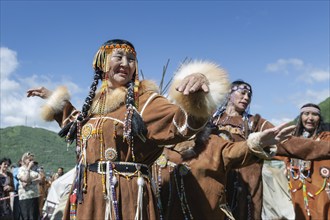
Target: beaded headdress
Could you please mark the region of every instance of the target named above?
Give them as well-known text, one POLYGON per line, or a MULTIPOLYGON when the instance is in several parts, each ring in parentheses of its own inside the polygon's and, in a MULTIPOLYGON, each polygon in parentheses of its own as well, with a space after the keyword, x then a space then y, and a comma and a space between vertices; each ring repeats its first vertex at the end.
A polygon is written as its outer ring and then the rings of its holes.
MULTIPOLYGON (((93 68, 102 70, 104 72, 108 72, 110 69, 109 63, 111 56, 112 53, 114 49, 123 49, 126 51, 124 52, 132 53, 136 58, 136 52, 133 46, 130 42, 123 40, 116 39, 114 40, 110 40, 103 44, 99 49, 94 57, 93 64, 93 68)), ((138 71, 138 69, 135 70, 138 71)))

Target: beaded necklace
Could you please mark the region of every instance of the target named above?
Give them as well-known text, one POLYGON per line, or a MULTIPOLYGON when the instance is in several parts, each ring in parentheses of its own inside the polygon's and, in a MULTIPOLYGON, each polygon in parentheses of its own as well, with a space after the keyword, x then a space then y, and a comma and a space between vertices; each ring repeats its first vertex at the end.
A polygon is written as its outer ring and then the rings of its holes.
POLYGON ((117 179, 115 175, 114 177, 113 168, 111 162, 108 162, 107 167, 109 170, 109 176, 110 186, 112 201, 113 206, 115 210, 115 219, 118 220, 120 219, 119 214, 118 202, 116 194, 116 190, 115 187, 117 183, 117 179))
POLYGON ((180 201, 181 207, 184 217, 185 220, 194 219, 191 213, 191 210, 190 210, 185 191, 183 176, 189 173, 190 172, 188 168, 184 165, 183 164, 179 164, 174 170, 174 178, 177 191, 180 201), (177 177, 178 175, 180 179, 180 184, 179 181, 177 179, 177 177), (179 171, 179 176, 178 174, 179 171))
MULTIPOLYGON (((304 203, 305 209, 307 213, 308 216, 311 216, 308 200, 308 197, 313 198, 313 199, 318 195, 324 190, 325 190, 327 184, 327 180, 329 177, 329 171, 327 168, 323 167, 320 169, 320 173, 323 178, 323 182, 322 185, 319 190, 315 193, 314 194, 308 191, 306 184, 306 181, 311 183, 311 171, 312 161, 306 161, 299 159, 290 159, 290 163, 287 167, 288 173, 287 171, 287 176, 289 187, 289 188, 293 194, 294 193, 301 189, 302 189, 304 203), (293 187, 292 183, 290 179, 290 173, 293 180, 298 180, 300 181, 298 187, 293 189, 293 187)), ((304 131, 302 135, 302 136, 306 138, 310 138, 311 135, 306 131, 304 131)))
MULTIPOLYGON (((157 206, 159 211, 160 219, 162 220, 163 218, 163 212, 164 214, 163 205, 161 199, 162 185, 163 181, 162 179, 162 175, 163 169, 166 173, 166 169, 168 172, 171 179, 172 166, 173 168, 177 165, 172 162, 168 160, 167 156, 163 153, 155 162, 153 168, 153 174, 155 181, 156 194, 157 202, 157 206)), ((172 185, 171 181, 168 181, 168 185, 169 189, 168 196, 167 208, 169 209, 171 204, 172 194, 172 185)))

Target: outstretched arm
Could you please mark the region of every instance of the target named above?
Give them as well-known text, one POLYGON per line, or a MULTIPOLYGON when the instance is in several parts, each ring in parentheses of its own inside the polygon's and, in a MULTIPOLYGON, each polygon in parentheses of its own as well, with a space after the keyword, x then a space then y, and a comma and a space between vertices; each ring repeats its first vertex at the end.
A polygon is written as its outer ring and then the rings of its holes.
POLYGON ((44 87, 40 87, 38 88, 33 88, 28 90, 27 93, 27 97, 32 97, 37 96, 43 99, 45 99, 49 98, 52 94, 53 92, 44 87))
POLYGON ((277 144, 288 139, 288 138, 292 136, 292 133, 295 128, 295 125, 288 126, 288 123, 286 123, 275 127, 267 129, 261 132, 257 132, 250 134, 249 139, 248 137, 247 143, 250 149, 254 154, 262 159, 269 159, 276 155, 277 150, 277 146, 274 144, 277 144))
POLYGON ((315 140, 298 137, 291 137, 291 138, 284 142, 278 145, 278 149, 277 154, 279 156, 283 156, 293 158, 297 158, 305 160, 317 160, 330 159, 330 144, 329 140, 323 140, 317 141, 315 140))
POLYGON ((39 97, 47 100, 45 105, 42 108, 41 113, 41 117, 46 121, 51 121, 56 120, 61 128, 62 127, 71 121, 74 120, 78 113, 69 101, 70 97, 69 93, 66 87, 60 85, 54 92, 44 87, 34 88, 27 90, 27 97, 39 97))

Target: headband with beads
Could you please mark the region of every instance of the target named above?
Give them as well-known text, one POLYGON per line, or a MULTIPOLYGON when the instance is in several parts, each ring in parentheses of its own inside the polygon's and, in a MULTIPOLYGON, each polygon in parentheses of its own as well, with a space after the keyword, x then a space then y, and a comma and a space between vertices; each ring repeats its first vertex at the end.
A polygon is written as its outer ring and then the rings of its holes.
MULTIPOLYGON (((101 46, 94 57, 93 64, 93 68, 95 69, 99 68, 100 69, 104 72, 108 72, 110 69, 109 63, 111 56, 112 53, 114 49, 123 49, 128 53, 132 53, 136 58, 136 52, 134 49, 134 48, 127 44, 123 44, 115 43, 113 44, 105 44, 101 46)), ((138 69, 135 70, 138 71, 138 69)))

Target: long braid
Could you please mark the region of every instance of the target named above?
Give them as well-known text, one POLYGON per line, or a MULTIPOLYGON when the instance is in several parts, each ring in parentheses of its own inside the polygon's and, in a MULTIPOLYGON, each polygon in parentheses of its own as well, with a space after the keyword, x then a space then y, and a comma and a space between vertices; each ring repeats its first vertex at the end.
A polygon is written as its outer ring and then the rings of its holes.
POLYGON ((146 126, 142 119, 140 115, 136 110, 134 92, 134 82, 132 81, 127 84, 126 109, 126 112, 124 126, 124 138, 130 146, 131 143, 132 145, 133 137, 135 136, 139 137, 143 142, 148 131, 147 130, 146 126))
POLYGON ((87 116, 92 103, 95 96, 95 91, 96 91, 99 80, 102 79, 102 74, 104 73, 100 69, 96 69, 94 73, 94 77, 92 85, 90 87, 89 95, 86 97, 84 105, 83 105, 81 113, 80 113, 75 121, 71 122, 64 127, 63 128, 58 134, 58 135, 62 137, 66 137, 66 141, 71 144, 76 138, 77 126, 77 121, 82 122, 87 116))
POLYGON ((217 126, 218 121, 222 115, 226 110, 226 108, 230 98, 230 93, 228 93, 225 99, 213 115, 211 119, 212 124, 216 125, 217 126))
POLYGON ((83 120, 84 119, 87 117, 89 109, 90 109, 92 103, 95 96, 95 94, 99 81, 100 80, 102 79, 103 71, 99 69, 96 69, 94 75, 94 77, 92 85, 90 87, 89 95, 86 97, 85 102, 82 108, 82 111, 80 117, 81 115, 83 120))

